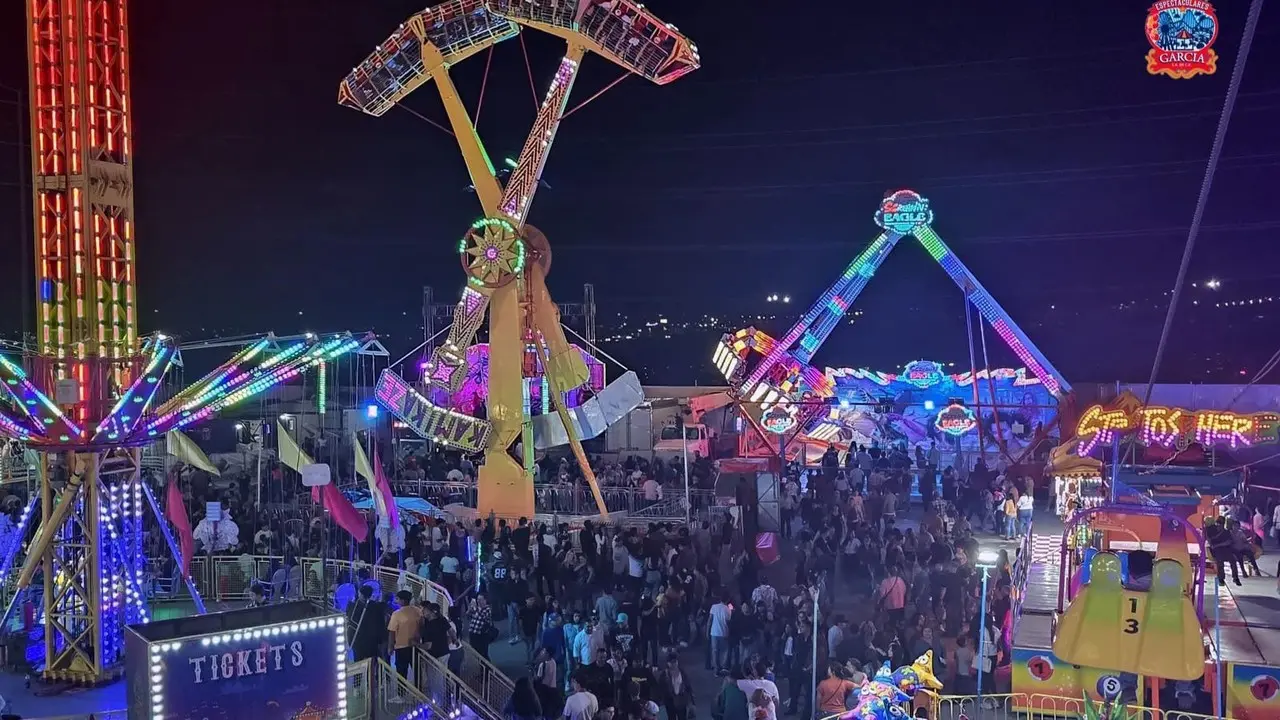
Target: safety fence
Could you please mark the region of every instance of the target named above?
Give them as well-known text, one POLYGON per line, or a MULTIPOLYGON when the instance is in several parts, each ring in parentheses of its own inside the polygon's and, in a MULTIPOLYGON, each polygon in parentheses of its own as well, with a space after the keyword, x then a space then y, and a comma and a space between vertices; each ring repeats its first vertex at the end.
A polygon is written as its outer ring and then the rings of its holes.
MULTIPOLYGON (((1037 694, 1010 693, 1002 694, 931 696, 928 701, 914 704, 914 714, 919 717, 923 709, 931 720, 1010 720, 1015 717, 1027 720, 1038 720, 1050 718, 1068 718, 1072 720, 1086 717, 1086 702, 1082 696, 1074 698, 1037 694)), ((1128 704, 1126 710, 1128 720, 1211 720, 1217 716, 1128 704)), ((1099 709, 1100 703, 1092 702, 1093 709, 1099 709)))
MULTIPOLYGON (((417 574, 383 566, 343 560, 302 557, 291 567, 285 567, 283 556, 214 555, 193 557, 190 567, 190 577, 196 590, 206 602, 225 603, 249 601, 252 584, 259 583, 271 600, 307 599, 328 603, 332 600, 331 587, 344 582, 355 582, 362 572, 367 571, 371 580, 378 584, 383 597, 390 597, 400 590, 407 590, 416 597, 437 603, 446 611, 452 604, 452 598, 445 588, 417 574)), ((148 560, 148 585, 150 597, 157 600, 183 600, 189 595, 186 587, 175 571, 167 575, 163 573, 164 560, 148 560)))
POLYGON ((468 709, 485 720, 504 720, 503 712, 514 691, 514 683, 494 666, 467 645, 463 645, 461 649, 452 652, 464 654, 458 656, 450 655, 447 659, 434 657, 420 646, 415 651, 412 672, 417 689, 432 700, 434 704, 451 718, 461 714, 468 709))
MULTIPOLYGON (((547 514, 590 515, 597 511, 594 495, 588 486, 535 485, 535 507, 537 512, 547 514)), ((477 502, 477 492, 475 483, 425 481, 392 483, 396 495, 421 497, 440 507, 454 503, 475 507, 477 502)), ((637 513, 668 498, 685 498, 686 494, 683 487, 669 487, 663 489, 663 498, 651 499, 640 488, 603 486, 600 490, 609 512, 637 513)), ((715 491, 706 489, 690 489, 687 495, 691 513, 695 516, 706 515, 716 504, 715 491)), ((683 509, 678 515, 683 519, 683 509)))
MULTIPOLYGON (((193 585, 208 604, 228 604, 248 601, 252 582, 259 582, 271 600, 307 599, 332 605, 333 599, 330 588, 341 582, 355 582, 364 570, 379 587, 384 598, 406 589, 416 597, 437 603, 446 613, 454 601, 447 589, 416 574, 382 566, 338 560, 302 557, 292 568, 285 568, 283 556, 237 556, 205 556, 193 558, 190 570, 193 585)), ((427 656, 419 664, 425 682, 429 679, 431 686, 450 687, 449 697, 472 706, 482 705, 500 712, 512 694, 513 682, 469 644, 462 643, 451 664, 454 675, 427 656)), ((177 578, 162 579, 153 577, 150 585, 153 599, 182 601, 187 597, 186 585, 177 578)))

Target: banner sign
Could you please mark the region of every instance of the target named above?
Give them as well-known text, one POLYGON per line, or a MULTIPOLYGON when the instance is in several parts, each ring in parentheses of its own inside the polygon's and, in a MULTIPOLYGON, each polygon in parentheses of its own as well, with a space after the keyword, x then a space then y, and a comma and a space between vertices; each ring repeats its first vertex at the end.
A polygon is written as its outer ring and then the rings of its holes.
POLYGON ((1183 450, 1193 442, 1207 449, 1216 446, 1226 446, 1234 449, 1274 443, 1280 438, 1280 413, 1270 412, 1243 414, 1218 410, 1197 410, 1160 406, 1124 406, 1108 409, 1100 404, 1085 409, 1077 423, 1076 436, 1079 440, 1077 454, 1086 455, 1100 445, 1110 444, 1120 436, 1137 433, 1139 442, 1145 446, 1177 447, 1183 450))
POLYGON ((484 449, 492 426, 486 421, 433 404, 397 375, 389 370, 384 370, 379 377, 374 393, 377 400, 412 430, 422 438, 439 442, 469 452, 480 452, 484 449))
POLYGON ((329 618, 262 627, 170 643, 152 659, 153 671, 162 677, 162 717, 166 720, 191 720, 247 718, 262 720, 326 719, 346 716, 344 699, 338 693, 345 688, 345 626, 338 618, 329 618))

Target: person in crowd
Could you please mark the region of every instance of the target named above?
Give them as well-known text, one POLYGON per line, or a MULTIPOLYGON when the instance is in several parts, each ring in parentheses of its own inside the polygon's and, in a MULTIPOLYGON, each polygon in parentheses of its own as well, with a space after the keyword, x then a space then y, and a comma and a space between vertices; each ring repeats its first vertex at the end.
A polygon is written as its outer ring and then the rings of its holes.
POLYGON ((419 641, 423 616, 420 608, 413 603, 413 595, 408 591, 399 591, 396 595, 396 601, 399 607, 392 613, 388 623, 389 644, 392 649, 396 671, 405 678, 409 678, 413 657, 414 647, 419 641))

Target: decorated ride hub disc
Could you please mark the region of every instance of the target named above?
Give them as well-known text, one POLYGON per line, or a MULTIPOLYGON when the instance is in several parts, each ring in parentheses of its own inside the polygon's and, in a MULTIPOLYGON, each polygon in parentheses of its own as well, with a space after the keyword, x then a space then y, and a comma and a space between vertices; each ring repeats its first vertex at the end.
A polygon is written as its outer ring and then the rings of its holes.
POLYGON ((459 254, 464 269, 472 283, 483 287, 494 288, 503 286, 515 279, 524 268, 526 257, 526 246, 518 231, 508 220, 501 218, 482 218, 473 223, 459 244, 459 254))

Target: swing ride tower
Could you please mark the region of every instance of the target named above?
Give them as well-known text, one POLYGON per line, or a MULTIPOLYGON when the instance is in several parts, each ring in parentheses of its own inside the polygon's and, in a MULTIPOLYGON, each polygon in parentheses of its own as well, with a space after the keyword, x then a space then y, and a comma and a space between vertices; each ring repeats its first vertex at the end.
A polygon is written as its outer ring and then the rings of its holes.
POLYGON ((421 85, 434 81, 484 213, 456 245, 467 280, 446 341, 433 351, 427 367, 428 381, 456 391, 466 372, 466 351, 487 316, 489 340, 487 420, 451 417, 457 413, 415 399, 403 380, 383 374, 379 398, 414 427, 438 429, 428 433, 434 439, 486 454, 478 480, 478 511, 506 516, 534 515, 533 472, 534 450, 529 383, 540 368, 550 384, 552 400, 602 515, 607 511, 565 404, 565 393, 587 381, 587 368, 579 353, 568 344, 545 280, 553 258, 546 236, 526 221, 560 123, 570 112, 567 103, 584 56, 593 52, 625 70, 662 86, 699 67, 697 48, 675 28, 631 0, 453 0, 416 13, 340 83, 338 103, 379 117, 421 85), (567 48, 535 117, 531 131, 505 184, 501 181, 449 74, 452 65, 519 35, 526 28, 564 39, 567 48), (517 461, 508 450, 520 439, 523 462, 517 461))
MULTIPOLYGON (((147 621, 143 515, 153 513, 178 564, 180 553, 142 472, 141 449, 290 378, 358 348, 364 341, 348 334, 310 335, 281 349, 252 344, 193 385, 168 393, 165 375, 182 361, 176 344, 161 333, 140 338, 137 326, 132 122, 130 108, 127 0, 26 0, 37 316, 36 347, 17 360, 0 355, 0 439, 18 441, 36 452, 39 487, 20 517, 17 539, 0 559, 0 575, 16 589, 4 610, 6 620, 30 590, 39 593, 40 668, 45 679, 91 685, 113 678, 122 670, 124 626, 147 621)), ((187 585, 199 613, 204 606, 188 577, 187 585)))

